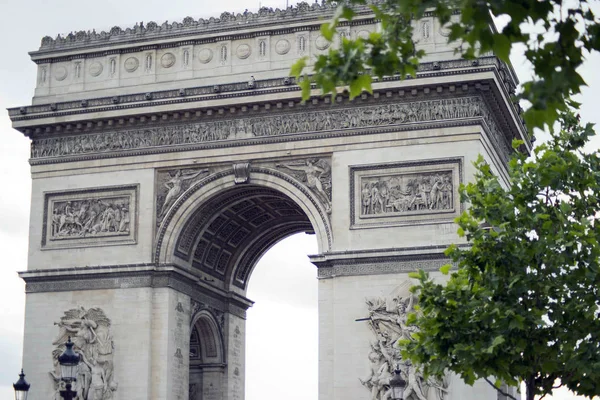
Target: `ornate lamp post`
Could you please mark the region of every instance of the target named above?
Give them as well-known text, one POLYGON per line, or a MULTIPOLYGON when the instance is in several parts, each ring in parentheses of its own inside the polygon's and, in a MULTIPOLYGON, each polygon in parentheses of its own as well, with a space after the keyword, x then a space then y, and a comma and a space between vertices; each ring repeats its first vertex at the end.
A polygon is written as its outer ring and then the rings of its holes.
POLYGON ((22 369, 20 374, 19 375, 19 379, 15 384, 14 382, 13 386, 15 393, 15 400, 27 400, 29 388, 30 388, 30 384, 26 382, 25 378, 25 374, 23 373, 23 369, 22 369))
POLYGON ((60 393, 61 397, 66 400, 73 400, 76 396, 78 392, 70 390, 72 389, 71 382, 76 381, 77 371, 77 367, 80 361, 80 355, 75 353, 72 348, 73 344, 69 336, 67 343, 65 343, 66 347, 65 351, 57 358, 61 368, 61 378, 66 384, 65 390, 61 390, 60 393))
POLYGON ((406 381, 402 378, 400 369, 398 368, 395 370, 395 374, 390 381, 390 385, 392 393, 392 400, 403 400, 404 391, 406 386, 406 381))

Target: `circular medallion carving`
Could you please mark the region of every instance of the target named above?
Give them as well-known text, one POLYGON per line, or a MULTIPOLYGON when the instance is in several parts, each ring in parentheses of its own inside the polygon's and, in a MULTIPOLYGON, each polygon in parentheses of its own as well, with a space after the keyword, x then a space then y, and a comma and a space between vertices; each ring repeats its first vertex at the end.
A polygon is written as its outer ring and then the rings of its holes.
POLYGON ((161 58, 161 64, 163 68, 168 68, 172 67, 175 63, 176 59, 175 55, 172 53, 165 53, 161 58))
POLYGON ((68 73, 66 68, 63 66, 61 66, 57 68, 54 73, 54 76, 57 81, 62 81, 66 78, 68 73))
POLYGON ((327 49, 330 45, 330 43, 325 37, 321 35, 322 36, 317 37, 316 42, 315 40, 315 45, 319 50, 323 50, 327 49))
POLYGON ((251 48, 249 45, 245 44, 241 44, 241 45, 237 47, 236 54, 237 55, 239 59, 245 59, 249 57, 251 53, 251 48))
POLYGON ((364 30, 357 32, 357 37, 361 39, 365 40, 369 38, 370 32, 365 30, 364 30))
POLYGON ((205 64, 210 62, 212 60, 213 54, 212 50, 207 48, 204 48, 199 51, 198 55, 198 59, 201 63, 205 64))
POLYGON ((440 26, 439 30, 439 34, 444 37, 448 37, 450 35, 451 31, 448 27, 440 26))
POLYGON ((99 62, 94 62, 90 65, 89 70, 89 72, 91 76, 97 77, 98 76, 102 73, 103 69, 103 65, 99 62))
POLYGON ((133 72, 137 69, 139 65, 139 61, 137 58, 133 57, 130 57, 125 60, 124 67, 127 72, 133 72))
POLYGON ((288 53, 291 47, 290 43, 288 40, 282 39, 276 43, 275 50, 278 54, 283 55, 288 53))

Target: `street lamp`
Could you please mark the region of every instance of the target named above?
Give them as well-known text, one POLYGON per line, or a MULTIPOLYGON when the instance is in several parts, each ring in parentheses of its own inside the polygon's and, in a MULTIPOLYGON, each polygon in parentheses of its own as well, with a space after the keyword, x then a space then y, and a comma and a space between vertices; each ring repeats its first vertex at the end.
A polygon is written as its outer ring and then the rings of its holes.
POLYGON ((25 378, 25 374, 23 373, 23 369, 22 369, 20 374, 19 375, 19 379, 15 384, 14 382, 13 386, 15 393, 15 400, 27 400, 28 393, 30 386, 30 384, 26 382, 25 378))
POLYGON ((76 381, 77 373, 77 367, 80 361, 80 356, 73 351, 73 344, 68 336, 68 340, 65 344, 66 350, 57 358, 61 368, 61 378, 66 384, 65 390, 61 390, 60 393, 61 397, 66 400, 73 400, 76 396, 78 392, 70 390, 72 389, 71 382, 76 381))
POLYGON ((395 371, 395 375, 390 379, 390 385, 392 393, 392 400, 403 400, 404 391, 406 386, 406 381, 402 378, 400 369, 398 367, 395 371))

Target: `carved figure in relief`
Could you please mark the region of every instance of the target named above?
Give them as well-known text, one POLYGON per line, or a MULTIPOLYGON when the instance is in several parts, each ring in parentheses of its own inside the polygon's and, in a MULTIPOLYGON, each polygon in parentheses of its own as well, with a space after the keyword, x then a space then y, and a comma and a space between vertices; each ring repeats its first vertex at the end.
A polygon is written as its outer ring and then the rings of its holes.
POLYGON ((371 400, 385 400, 389 399, 391 392, 389 385, 392 376, 389 371, 389 365, 379 352, 373 351, 369 355, 369 359, 371 364, 369 373, 365 378, 358 378, 362 384, 371 390, 371 400))
POLYGON ((404 393, 404 399, 408 400, 411 399, 412 394, 419 400, 427 400, 423 392, 422 382, 423 380, 422 375, 418 376, 416 370, 410 361, 406 361, 404 364, 405 368, 406 368, 405 373, 407 377, 407 384, 404 393))
POLYGON ((369 355, 369 373, 365 378, 361 378, 360 382, 371 391, 371 400, 389 400, 391 394, 389 382, 395 370, 399 369, 407 384, 404 395, 405 400, 445 400, 448 389, 448 382, 447 375, 443 380, 425 379, 422 373, 408 360, 403 359, 397 346, 398 339, 405 339, 412 340, 412 335, 418 328, 407 324, 408 313, 414 312, 417 299, 414 294, 408 292, 405 297, 398 295, 388 298, 372 298, 366 299, 369 316, 360 320, 367 321, 376 338, 375 342, 371 343, 371 351, 369 355))
POLYGON ((364 177, 361 181, 361 215, 365 216, 389 213, 394 214, 400 214, 418 211, 437 211, 450 210, 454 209, 452 172, 439 172, 420 174, 393 175, 376 177, 364 177))
POLYGON ((90 385, 88 391, 88 395, 86 400, 103 400, 105 394, 109 390, 108 385, 105 374, 104 369, 97 364, 95 360, 88 361, 82 353, 82 362, 88 367, 91 372, 91 380, 90 385))
POLYGON ((191 180, 201 175, 210 172, 207 170, 202 170, 197 172, 184 175, 180 169, 175 172, 175 176, 164 184, 168 191, 167 193, 159 215, 159 219, 164 218, 166 212, 183 192, 183 186, 184 182, 191 180))
POLYGON ((111 322, 100 308, 94 308, 86 309, 82 307, 66 311, 60 321, 55 323, 59 328, 59 335, 52 343, 56 346, 52 353, 54 370, 49 373, 57 392, 63 388, 60 379, 60 367, 58 363, 58 358, 65 349, 66 340, 70 337, 74 344, 73 350, 81 356, 81 361, 78 367, 77 379, 75 388, 78 393, 77 399, 84 400, 109 400, 114 398, 114 393, 117 389, 118 385, 114 378, 113 354, 114 346, 110 330, 111 322))
POLYGON ((361 193, 362 214, 368 214, 370 213, 371 201, 371 192, 369 183, 365 183, 361 193))
POLYGON ((307 159, 302 164, 298 163, 279 164, 275 165, 280 168, 286 168, 293 171, 298 171, 302 173, 301 181, 305 182, 308 187, 317 195, 325 207, 327 212, 331 213, 331 194, 326 191, 325 187, 327 186, 331 189, 331 168, 328 162, 322 159, 315 160, 311 159, 307 159))
POLYGON ((56 239, 78 237, 85 237, 89 235, 104 236, 119 234, 128 234, 130 229, 129 197, 116 197, 114 198, 97 198, 76 200, 72 200, 61 202, 55 202, 52 209, 51 226, 50 230, 52 239, 56 239))

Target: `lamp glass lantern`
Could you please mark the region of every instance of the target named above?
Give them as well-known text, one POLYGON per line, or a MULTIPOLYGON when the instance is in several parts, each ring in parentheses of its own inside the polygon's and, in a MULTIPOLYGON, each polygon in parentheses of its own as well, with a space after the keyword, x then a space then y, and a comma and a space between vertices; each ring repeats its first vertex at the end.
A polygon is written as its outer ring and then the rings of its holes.
POLYGON ((392 395, 392 400, 403 400, 404 393, 406 386, 406 381, 402 378, 400 369, 396 369, 394 376, 390 379, 390 384, 392 395))
POLYGON ((72 348, 73 344, 71 341, 70 336, 65 344, 66 348, 64 352, 58 357, 58 361, 60 365, 61 369, 61 379, 66 382, 69 383, 76 380, 77 374, 77 367, 80 361, 80 355, 75 353, 72 348))
POLYGON ((19 375, 19 379, 15 384, 14 382, 13 386, 15 393, 15 400, 27 400, 29 388, 30 388, 30 384, 26 382, 25 377, 25 373, 24 375, 23 370, 22 369, 19 375))

